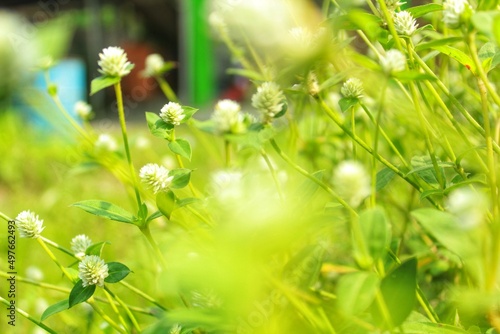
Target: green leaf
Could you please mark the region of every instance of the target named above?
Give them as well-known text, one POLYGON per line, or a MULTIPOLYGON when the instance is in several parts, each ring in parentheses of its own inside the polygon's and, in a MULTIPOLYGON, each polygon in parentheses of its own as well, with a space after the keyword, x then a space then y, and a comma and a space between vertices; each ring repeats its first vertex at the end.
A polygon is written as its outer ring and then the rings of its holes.
POLYGON ((101 242, 94 244, 93 244, 86 249, 85 254, 86 255, 94 255, 101 256, 102 252, 103 249, 106 244, 110 244, 110 242, 106 241, 105 242, 101 242))
POLYGON ((441 11, 443 8, 443 6, 439 4, 425 4, 427 5, 423 5, 411 7, 406 9, 406 11, 410 12, 414 18, 418 18, 423 16, 429 13, 437 11, 441 11))
POLYGON ((498 20, 494 20, 493 25, 493 34, 495 39, 498 46, 500 46, 500 20, 496 19, 498 20))
POLYGON ((226 70, 226 73, 230 75, 234 75, 244 77, 254 81, 266 81, 264 76, 262 76, 262 74, 255 71, 243 69, 235 68, 230 68, 226 70))
POLYGON ((196 203, 202 201, 198 198, 185 198, 183 199, 177 199, 176 202, 176 208, 180 208, 191 204, 196 203))
POLYGON ((199 109, 194 108, 192 107, 186 106, 182 106, 183 111, 185 116, 181 121, 181 123, 185 123, 191 119, 192 117, 199 109))
POLYGON ((150 130, 151 134, 157 137, 164 139, 169 137, 169 131, 174 128, 173 127, 173 126, 166 123, 155 113, 150 112, 146 112, 146 118, 149 130, 150 130))
POLYGON ((476 74, 477 70, 477 69, 471 58, 462 51, 458 49, 445 45, 441 45, 443 46, 433 46, 432 49, 434 49, 444 54, 449 56, 450 58, 454 59, 463 65, 471 71, 472 73, 476 74))
POLYGON ((375 260, 382 258, 386 254, 386 250, 389 246, 391 238, 390 225, 384 212, 380 207, 377 207, 372 209, 368 209, 362 212, 359 217, 359 224, 369 252, 370 256, 375 260))
POLYGON ((339 100, 339 105, 343 113, 344 112, 345 112, 350 108, 358 104, 359 100, 358 98, 348 98, 344 97, 339 100))
POLYGON ((493 33, 494 26, 494 22, 499 20, 500 16, 498 11, 479 11, 472 14, 471 21, 474 27, 481 33, 488 37, 492 42, 494 39, 494 31, 493 33))
POLYGON ((471 334, 471 332, 449 325, 445 324, 439 324, 427 322, 409 322, 402 325, 405 334, 471 334))
POLYGON ((180 189, 186 187, 189 183, 192 170, 183 168, 179 168, 170 171, 168 176, 172 176, 174 177, 171 184, 170 185, 171 188, 176 189, 180 189))
POLYGON ((43 321, 55 314, 63 311, 69 309, 69 301, 70 300, 66 299, 50 306, 45 310, 41 316, 41 321, 43 321))
POLYGON ((82 280, 79 280, 75 285, 71 291, 69 297, 69 308, 70 308, 80 303, 87 301, 94 293, 96 289, 96 285, 89 285, 83 288, 83 284, 82 280))
POLYGON ((100 76, 96 78, 94 78, 91 82, 91 90, 90 95, 92 95, 102 90, 119 82, 120 82, 121 78, 117 76, 118 77, 106 76, 100 76))
POLYGON ((127 266, 121 263, 117 262, 109 262, 108 264, 107 262, 108 270, 108 274, 109 274, 104 280, 105 282, 110 283, 116 283, 124 279, 131 271, 127 266))
POLYGON ((377 192, 383 189, 392 181, 395 176, 396 175, 394 171, 387 167, 385 167, 377 173, 376 178, 376 190, 377 192))
POLYGON ((415 51, 419 52, 420 51, 432 48, 446 45, 450 45, 463 41, 463 38, 459 37, 451 37, 447 38, 444 38, 434 39, 430 42, 424 43, 420 43, 415 47, 415 51))
POLYGON ((404 262, 386 275, 382 280, 380 287, 380 291, 386 308, 390 316, 390 325, 384 319, 383 314, 378 306, 374 308, 374 317, 383 327, 392 328, 397 327, 402 324, 412 311, 416 302, 416 292, 417 282, 416 278, 417 270, 417 262, 416 258, 411 258, 404 262))
POLYGON ((176 197, 174 193, 170 190, 165 192, 161 192, 156 195, 156 203, 159 211, 168 219, 170 219, 172 213, 176 208, 176 197))
POLYGON ((352 24, 358 29, 362 30, 372 41, 378 39, 383 33, 383 29, 381 28, 382 20, 377 16, 358 10, 351 10, 347 15, 347 17, 352 24))
POLYGON ((494 43, 488 42, 482 46, 478 53, 478 55, 481 61, 486 72, 488 72, 499 64, 500 60, 500 48, 495 45, 494 43))
POLYGON ((78 207, 89 213, 108 219, 120 222, 132 224, 136 224, 138 220, 135 216, 124 209, 118 206, 108 202, 97 200, 88 200, 75 203, 72 206, 78 207))
POLYGON ((192 151, 191 148, 190 144, 187 140, 181 139, 179 138, 169 143, 168 146, 172 152, 181 156, 189 160, 191 160, 192 151))
POLYGON ((146 219, 146 223, 147 223, 153 220, 163 216, 163 215, 161 211, 156 211, 156 212, 152 214, 146 219))
POLYGON ((374 300, 380 284, 380 281, 376 273, 369 272, 357 272, 344 275, 339 279, 336 291, 337 293, 337 302, 340 310, 348 315, 357 315, 367 310, 374 300))

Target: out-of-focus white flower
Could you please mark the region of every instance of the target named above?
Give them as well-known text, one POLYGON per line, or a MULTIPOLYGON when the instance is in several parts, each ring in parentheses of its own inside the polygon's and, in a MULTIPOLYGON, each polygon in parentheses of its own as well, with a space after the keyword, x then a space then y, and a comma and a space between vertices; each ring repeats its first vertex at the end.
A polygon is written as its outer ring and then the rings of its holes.
POLYGON ((100 59, 97 64, 100 66, 99 72, 103 74, 108 76, 119 77, 124 77, 130 73, 134 66, 133 64, 129 62, 126 54, 122 48, 118 47, 109 47, 104 49, 99 55, 100 59))
POLYGON ((116 141, 111 135, 107 134, 100 134, 94 145, 97 151, 108 151, 110 152, 115 151, 118 149, 118 145, 116 141))
POLYGON ((447 208, 449 212, 453 214, 458 218, 461 228, 465 230, 472 229, 480 224, 485 216, 489 205, 487 197, 481 192, 466 188, 461 188, 451 192, 447 200, 447 208))
POLYGON ((143 72, 146 77, 151 77, 160 74, 161 70, 163 67, 165 63, 163 57, 159 54, 155 53, 147 56, 145 62, 145 67, 144 72, 143 72))
POLYGON ((342 161, 337 167, 334 172, 334 176, 333 183, 340 196, 344 198, 351 206, 355 207, 359 206, 364 199, 369 196, 371 191, 370 184, 370 177, 363 166, 359 162, 353 161, 342 161))
POLYGON ((74 237, 71 241, 70 246, 71 244, 71 249, 77 258, 81 258, 86 255, 85 254, 86 251, 88 247, 92 245, 92 240, 86 235, 82 234, 74 237))
POLYGON ((169 170, 162 166, 153 163, 149 163, 141 168, 139 174, 141 181, 145 184, 156 194, 163 191, 167 191, 173 179, 173 176, 169 176, 169 170))
POLYGON ((354 98, 358 99, 362 97, 364 92, 362 81, 356 78, 349 78, 343 85, 341 89, 341 92, 344 97, 349 98, 354 98))
POLYGON ((217 132, 222 133, 233 133, 235 134, 242 133, 246 132, 245 117, 241 112, 241 108, 240 104, 234 101, 227 99, 218 101, 215 107, 211 118, 214 123, 217 132))
POLYGON ((170 103, 165 104, 163 108, 162 108, 159 116, 163 119, 166 123, 174 125, 180 125, 181 122, 185 117, 186 116, 183 109, 181 105, 175 102, 168 102, 170 103))
POLYGON ((218 12, 214 11, 210 13, 209 18, 209 22, 212 27, 213 28, 218 31, 223 33, 227 33, 227 26, 222 15, 218 12))
POLYGON ((392 49, 387 51, 385 55, 380 58, 380 63, 384 72, 388 74, 404 71, 406 67, 406 58, 403 53, 396 49, 392 49))
POLYGON ((148 138, 141 135, 137 137, 135 142, 135 146, 140 149, 146 149, 150 147, 151 145, 151 143, 149 139, 148 138))
POLYGON ((74 110, 76 114, 77 115, 83 120, 87 121, 90 120, 93 114, 91 105, 87 103, 84 101, 77 101, 74 106, 74 110))
POLYGON ((237 202, 243 197, 244 193, 243 184, 242 186, 243 174, 238 171, 224 170, 219 171, 215 172, 211 175, 210 186, 210 191, 219 202, 227 204, 237 202))
POLYGON ((179 324, 175 324, 175 325, 171 327, 169 334, 181 334, 182 328, 179 324))
POLYGON ((43 220, 39 219, 39 216, 29 210, 20 212, 15 219, 17 229, 21 238, 38 238, 43 230, 44 228, 43 224, 43 220))
POLYGON ((265 123, 268 123, 276 116, 281 114, 286 107, 286 99, 284 94, 279 85, 273 82, 265 82, 257 88, 257 92, 252 96, 252 105, 261 112, 265 123))
POLYGON ((32 280, 36 281, 40 281, 44 279, 44 275, 41 269, 35 266, 31 265, 26 268, 26 277, 32 280))
POLYGON ((457 28, 460 24, 462 15, 468 11, 472 11, 472 8, 467 0, 445 0, 443 4, 443 22, 447 25, 452 28, 457 28))
POLYGON ((78 266, 79 272, 78 276, 82 281, 83 288, 92 285, 96 285, 102 287, 104 284, 104 279, 109 276, 107 264, 100 257, 96 255, 92 255, 86 256, 82 259, 78 266))
POLYGON ((396 12, 394 15, 394 25, 396 30, 398 34, 408 36, 412 36, 414 32, 415 32, 417 28, 417 24, 411 13, 407 11, 399 11, 401 12, 396 12))

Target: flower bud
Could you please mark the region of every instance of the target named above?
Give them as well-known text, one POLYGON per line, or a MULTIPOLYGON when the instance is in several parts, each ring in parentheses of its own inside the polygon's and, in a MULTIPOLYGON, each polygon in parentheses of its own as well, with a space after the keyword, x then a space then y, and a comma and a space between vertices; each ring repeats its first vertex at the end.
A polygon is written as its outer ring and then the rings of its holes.
POLYGON ((363 86, 361 80, 360 80, 356 78, 349 78, 343 85, 341 89, 341 92, 344 97, 349 98, 358 99, 362 97, 364 92, 363 86))
POLYGON ((286 110, 286 99, 284 94, 279 85, 273 82, 265 82, 257 88, 257 92, 252 96, 252 106, 259 110, 263 117, 264 123, 270 123, 273 118, 278 117, 283 115, 286 110))
POLYGON ((413 35, 417 28, 417 24, 411 13, 407 11, 401 11, 394 14, 394 24, 396 31, 399 35, 409 36, 413 35))
POLYGON ((71 250, 72 250, 76 257, 81 258, 85 256, 85 253, 87 249, 92 243, 91 239, 87 236, 83 234, 74 237, 71 241, 71 250))

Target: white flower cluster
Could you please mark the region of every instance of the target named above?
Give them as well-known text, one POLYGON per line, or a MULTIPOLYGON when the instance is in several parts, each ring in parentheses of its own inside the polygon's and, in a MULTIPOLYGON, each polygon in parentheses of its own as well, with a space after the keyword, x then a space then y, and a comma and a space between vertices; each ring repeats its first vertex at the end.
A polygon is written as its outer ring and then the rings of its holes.
POLYGON ((227 99, 218 101, 215 107, 211 118, 214 123, 216 131, 219 133, 230 133, 237 134, 246 132, 245 116, 241 112, 241 108, 240 104, 234 101, 227 99))
POLYGON ((75 114, 83 120, 87 121, 91 119, 93 114, 91 105, 83 101, 77 101, 74 106, 74 110, 75 114))
POLYGON ((38 238, 43 230, 44 228, 43 224, 43 220, 39 219, 39 216, 29 210, 20 212, 15 219, 17 229, 21 238, 38 238))
POLYGON ((82 234, 74 237, 71 241, 70 246, 71 244, 71 249, 75 255, 75 256, 79 258, 83 258, 87 249, 91 244, 92 246, 92 240, 86 235, 82 234))
POLYGON ((95 255, 91 255, 89 256, 85 256, 79 264, 78 266, 79 272, 79 277, 82 281, 83 288, 92 285, 96 285, 102 287, 104 284, 104 279, 109 276, 108 267, 106 263, 99 256, 95 255))
POLYGON ((141 168, 139 174, 141 181, 145 184, 156 194, 163 191, 167 191, 173 179, 173 176, 169 176, 169 170, 162 166, 156 164, 150 163, 141 168))
POLYGON ((273 82, 265 82, 257 88, 257 92, 252 96, 252 106, 259 110, 263 116, 264 122, 268 123, 277 115, 282 112, 286 105, 286 99, 284 94, 279 85, 273 82))
POLYGON ((380 61, 383 71, 387 74, 391 74, 391 73, 404 71, 406 67, 406 58, 404 54, 398 50, 392 49, 387 51, 385 55, 381 57, 380 61))
POLYGON ((356 78, 349 78, 343 85, 341 89, 341 92, 344 97, 349 98, 358 99, 362 97, 364 92, 363 86, 361 80, 360 80, 356 78))
POLYGON ((118 149, 118 145, 116 141, 111 135, 107 134, 100 134, 97 139, 94 145, 97 151, 102 152, 112 152, 117 150, 118 149))
POLYGON ((98 71, 103 74, 108 76, 117 77, 123 77, 127 75, 132 71, 133 65, 129 62, 126 54, 122 48, 118 47, 109 47, 104 49, 99 55, 100 59, 97 64, 101 67, 98 71))
POLYGON ((159 54, 154 53, 147 56, 145 62, 145 68, 143 74, 147 77, 151 77, 156 75, 161 74, 161 70, 163 67, 165 63, 163 57, 159 54))
POLYGON ((159 116, 163 119, 166 123, 174 125, 180 125, 181 122, 185 117, 186 116, 183 109, 181 105, 175 102, 170 102, 166 104, 165 104, 163 108, 162 108, 159 116))
POLYGON ((395 13, 393 17, 394 21, 394 25, 397 33, 400 35, 408 36, 412 36, 417 29, 418 26, 415 19, 410 12, 406 11, 401 11, 395 13))
POLYGON ((369 196, 371 191, 370 184, 370 177, 363 166, 359 162, 353 161, 342 161, 337 167, 334 172, 334 177, 333 181, 335 188, 338 192, 351 206, 355 207, 359 206, 364 199, 369 196))
POLYGON ((443 4, 443 22, 450 27, 455 28, 459 26, 461 20, 461 16, 468 10, 471 12, 472 8, 467 0, 445 0, 443 4))

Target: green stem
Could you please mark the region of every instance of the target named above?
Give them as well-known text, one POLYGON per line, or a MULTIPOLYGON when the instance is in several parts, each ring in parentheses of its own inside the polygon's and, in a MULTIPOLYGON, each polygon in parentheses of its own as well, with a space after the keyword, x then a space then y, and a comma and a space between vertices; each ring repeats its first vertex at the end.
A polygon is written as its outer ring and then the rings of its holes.
POLYGON ((112 310, 114 311, 118 318, 120 322, 123 326, 125 328, 126 332, 130 333, 131 332, 126 321, 125 320, 122 316, 114 302, 111 295, 106 287, 104 287, 104 293, 112 310))
MULTIPOLYGON (((354 135, 356 133, 355 114, 355 109, 354 107, 350 107, 351 115, 351 130, 354 135)), ((357 156, 357 146, 355 141, 353 139, 352 142, 353 148, 352 146, 353 152, 353 159, 356 160, 357 156)))
MULTIPOLYGON (((36 325, 43 329, 49 333, 53 334, 57 334, 57 332, 53 330, 49 327, 31 316, 26 312, 20 308, 16 307, 16 312, 36 325)), ((2 297, 0 297, 0 302, 7 306, 11 306, 10 305, 9 301, 8 301, 2 297)), ((6 321, 4 320, 2 319, 2 321, 6 321)))
POLYGON ((142 291, 127 283, 123 281, 120 281, 119 283, 138 295, 152 303, 161 309, 165 311, 168 309, 166 308, 158 302, 152 297, 142 291))
POLYGON ((357 215, 356 211, 326 184, 317 178, 312 175, 301 167, 292 161, 279 147, 275 140, 271 138, 270 142, 272 146, 281 158, 297 171, 318 185, 327 192, 333 197, 352 214, 357 215))
POLYGON ((167 268, 166 267, 166 262, 160 249, 152 236, 151 232, 149 228, 149 224, 144 227, 140 228, 140 230, 146 238, 155 253, 160 264, 163 269, 167 268))
POLYGON ((46 238, 42 236, 38 237, 44 241, 44 242, 70 256, 74 258, 76 258, 73 252, 46 238))
POLYGON ((284 196, 275 170, 267 154, 263 148, 261 150, 261 154, 265 161, 270 171, 278 193, 280 200, 283 205, 284 201, 284 196))
POLYGON ((165 79, 161 76, 155 76, 155 78, 159 84, 162 91, 169 101, 175 102, 179 102, 177 95, 175 93, 171 87, 165 79))
POLYGON ((231 164, 231 144, 228 140, 224 140, 225 158, 225 164, 226 168, 229 168, 231 164))
POLYGON ((387 7, 385 0, 378 0, 378 2, 383 14, 388 27, 389 31, 391 34, 395 43, 396 48, 401 51, 403 51, 403 49, 399 39, 399 37, 395 29, 394 23, 392 19, 392 16, 387 7))
MULTIPOLYGON (((371 203, 372 207, 376 207, 376 198, 377 168, 377 160, 379 159, 378 150, 378 145, 380 129, 380 122, 384 104, 386 91, 387 89, 388 79, 386 78, 382 86, 381 94, 375 122, 375 129, 373 137, 373 145, 372 164, 371 187, 371 203)), ((353 132, 354 136, 356 134, 353 132)))
POLYGON ((0 212, 0 218, 1 218, 8 222, 8 221, 12 221, 15 220, 10 218, 2 212, 0 212))
POLYGON ((68 272, 66 269, 58 260, 47 246, 45 242, 41 237, 37 238, 36 239, 48 255, 55 263, 61 270, 66 277, 71 281, 72 281, 72 277, 68 272))
POLYGON ((139 210, 141 208, 142 202, 140 195, 139 190, 137 179, 134 167, 132 162, 128 139, 125 117, 123 102, 121 87, 121 83, 119 82, 114 85, 117 102, 119 118, 122 134, 124 145, 126 155, 132 182, 134 189, 138 207, 139 210))
POLYGON ((115 322, 95 303, 93 298, 91 297, 87 302, 94 310, 97 313, 112 327, 120 333, 127 333, 115 322))
POLYGON ((126 313, 132 323, 132 324, 137 332, 140 333, 141 331, 140 327, 135 317, 131 311, 127 304, 126 304, 115 294, 111 291, 105 286, 104 288, 107 293, 108 294, 115 299, 118 304, 122 306, 126 313))

